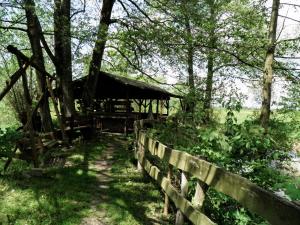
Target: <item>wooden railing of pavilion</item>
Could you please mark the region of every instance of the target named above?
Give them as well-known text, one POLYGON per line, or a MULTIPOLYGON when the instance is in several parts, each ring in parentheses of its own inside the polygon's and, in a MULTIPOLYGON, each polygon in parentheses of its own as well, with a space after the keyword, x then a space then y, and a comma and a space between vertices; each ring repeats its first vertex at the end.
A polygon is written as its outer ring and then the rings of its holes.
POLYGON ((208 225, 215 224, 212 220, 205 215, 201 209, 205 196, 205 187, 212 188, 233 198, 251 212, 255 213, 263 218, 270 223, 276 225, 300 225, 300 207, 295 203, 286 200, 277 196, 269 191, 265 190, 246 179, 236 174, 229 172, 224 169, 182 151, 175 150, 148 136, 145 129, 149 125, 154 123, 149 120, 140 120, 135 122, 136 148, 136 156, 138 160, 138 168, 149 174, 160 186, 165 194, 165 202, 164 213, 168 214, 169 199, 173 202, 177 209, 176 222, 177 225, 183 224, 184 216, 194 224, 208 225), (188 185, 188 180, 191 176, 197 179, 195 195, 192 202, 187 199, 188 185), (172 173, 176 169, 180 170, 181 175, 180 190, 173 185, 172 173), (152 162, 153 157, 168 164, 168 171, 164 171, 152 162))

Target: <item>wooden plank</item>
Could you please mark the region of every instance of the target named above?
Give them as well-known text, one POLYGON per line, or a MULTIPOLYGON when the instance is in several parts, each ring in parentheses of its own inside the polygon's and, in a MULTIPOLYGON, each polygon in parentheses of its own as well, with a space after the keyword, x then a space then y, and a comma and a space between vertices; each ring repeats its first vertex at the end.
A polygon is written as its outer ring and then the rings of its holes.
MULTIPOLYGON (((186 197, 188 193, 188 174, 186 172, 182 171, 181 172, 181 178, 180 187, 181 191, 180 193, 182 197, 186 198, 186 197)), ((176 218, 175 225, 183 225, 185 221, 185 219, 182 211, 178 209, 176 214, 176 218)))
POLYGON ((204 160, 202 160, 187 153, 180 151, 171 149, 157 141, 146 136, 145 132, 139 131, 139 142, 148 150, 154 155, 176 167, 191 174, 215 189, 233 198, 243 205, 243 206, 251 211, 256 213, 264 218, 272 224, 277 225, 287 224, 292 225, 299 225, 300 217, 300 207, 263 189, 244 178, 238 175, 231 173, 204 160))
MULTIPOLYGON (((168 196, 166 192, 165 194, 165 198, 164 209, 163 214, 166 216, 168 216, 168 212, 170 205, 169 197, 168 196)), ((173 174, 173 166, 169 164, 168 166, 167 179, 169 179, 171 181, 173 174)))
POLYGON ((197 210, 196 210, 190 202, 183 197, 181 195, 176 189, 176 188, 172 186, 170 180, 162 175, 159 169, 155 166, 150 163, 147 159, 143 157, 143 154, 139 154, 140 152, 138 154, 138 159, 140 163, 143 167, 146 172, 155 180, 157 181, 165 192, 170 198, 174 203, 176 207, 180 209, 183 213, 193 224, 200 225, 211 225, 215 224, 208 217, 197 210))

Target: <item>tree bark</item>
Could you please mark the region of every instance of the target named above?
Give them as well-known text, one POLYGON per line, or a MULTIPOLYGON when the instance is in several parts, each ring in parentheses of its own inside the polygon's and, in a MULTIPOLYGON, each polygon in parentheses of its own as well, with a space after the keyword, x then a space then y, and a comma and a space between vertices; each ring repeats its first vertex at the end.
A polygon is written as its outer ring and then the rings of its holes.
POLYGON ((210 22, 209 41, 209 46, 207 58, 207 74, 206 83, 205 96, 204 103, 205 117, 205 121, 206 123, 210 121, 211 106, 212 98, 213 85, 214 67, 214 62, 215 58, 214 54, 214 49, 216 45, 216 38, 215 34, 216 24, 216 18, 215 7, 213 2, 209 2, 210 12, 210 22))
POLYGON ((103 0, 100 21, 98 29, 97 38, 93 51, 92 58, 90 65, 88 77, 86 86, 85 91, 85 100, 87 103, 91 103, 93 98, 95 97, 97 85, 98 83, 99 74, 101 67, 106 41, 107 41, 108 33, 109 26, 111 22, 111 15, 113 7, 115 0, 103 0))
POLYGON ((188 82, 189 88, 190 98, 188 101, 188 105, 187 107, 192 114, 194 113, 194 109, 196 104, 195 87, 194 74, 194 49, 192 37, 191 26, 190 21, 188 17, 186 17, 185 20, 186 31, 188 36, 189 37, 187 38, 192 40, 188 40, 187 59, 187 63, 188 69, 187 67, 188 77, 188 82))
MULTIPOLYGON (((22 82, 24 94, 25 103, 27 112, 26 113, 27 121, 24 127, 24 132, 28 131, 29 133, 30 143, 32 152, 30 153, 33 155, 31 155, 34 167, 36 168, 39 166, 37 154, 37 151, 35 143, 35 139, 34 128, 32 118, 33 117, 32 112, 32 100, 28 86, 28 82, 26 72, 25 70, 22 74, 22 82)), ((23 63, 21 59, 19 57, 18 59, 18 63, 20 68, 21 68, 23 63)))
MULTIPOLYGON (((43 56, 42 47, 40 43, 42 33, 40 29, 39 24, 38 18, 36 14, 35 8, 35 4, 33 0, 24 0, 27 23, 28 31, 27 29, 27 34, 29 38, 33 54, 32 58, 33 62, 39 66, 43 70, 45 70, 44 60, 43 56)), ((45 96, 41 104, 40 109, 40 113, 44 132, 52 132, 53 128, 48 99, 47 95, 43 95, 45 96)), ((37 79, 38 83, 39 94, 42 95, 47 91, 46 82, 46 77, 40 71, 36 70, 37 79)))
POLYGON ((60 106, 62 114, 64 118, 70 118, 74 116, 75 110, 73 93, 72 80, 72 66, 71 43, 71 31, 70 0, 55 0, 54 23, 54 28, 55 50, 55 64, 57 77, 59 78, 59 88, 62 94, 60 101, 61 105, 60 106))
POLYGON ((10 79, 6 81, 6 85, 0 94, 0 102, 12 88, 14 85, 26 70, 30 64, 29 62, 25 62, 24 64, 20 66, 19 70, 14 73, 10 78, 10 79))
POLYGON ((188 77, 187 81, 189 89, 189 95, 184 105, 185 109, 184 110, 188 113, 192 113, 192 118, 193 116, 194 110, 196 103, 195 89, 194 70, 194 43, 192 31, 191 26, 190 14, 189 9, 189 2, 188 0, 184 0, 183 2, 182 0, 181 6, 184 18, 184 22, 186 41, 187 47, 186 51, 186 55, 187 61, 186 60, 187 66, 187 71, 188 77))
POLYGON ((268 43, 265 61, 263 77, 262 101, 260 120, 261 126, 267 131, 268 126, 270 118, 271 106, 271 92, 272 88, 273 70, 274 55, 276 46, 276 34, 279 10, 280 0, 273 0, 271 17, 269 26, 268 39, 268 43))

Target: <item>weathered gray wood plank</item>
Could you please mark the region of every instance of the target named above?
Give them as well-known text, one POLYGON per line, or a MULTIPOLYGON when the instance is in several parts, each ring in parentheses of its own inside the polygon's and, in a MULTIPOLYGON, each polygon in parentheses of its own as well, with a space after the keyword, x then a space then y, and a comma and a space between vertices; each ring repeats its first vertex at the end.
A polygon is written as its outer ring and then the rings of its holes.
POLYGON ((176 207, 180 209, 185 216, 194 224, 199 225, 211 225, 215 224, 205 215, 200 212, 196 209, 193 206, 190 202, 180 195, 180 194, 176 189, 176 188, 172 186, 170 180, 163 176, 160 171, 157 167, 151 164, 143 155, 138 153, 137 156, 140 163, 143 167, 146 172, 155 180, 157 181, 165 192, 170 198, 174 203, 176 207))
POLYGON ((141 145, 152 154, 158 157, 176 167, 191 174, 215 189, 218 191, 230 196, 236 200, 249 210, 256 213, 264 218, 272 224, 277 225, 287 224, 292 225, 300 225, 300 207, 263 189, 244 178, 238 175, 231 173, 204 160, 202 160, 187 153, 169 148, 161 143, 146 136, 145 132, 139 132, 139 137, 138 139, 141 145))

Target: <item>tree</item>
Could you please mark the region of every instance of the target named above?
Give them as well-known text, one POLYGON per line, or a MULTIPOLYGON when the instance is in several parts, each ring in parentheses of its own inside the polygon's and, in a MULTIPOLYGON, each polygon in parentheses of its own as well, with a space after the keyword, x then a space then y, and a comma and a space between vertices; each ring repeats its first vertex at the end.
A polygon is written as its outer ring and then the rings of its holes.
MULTIPOLYGON (((45 66, 43 52, 40 40, 41 40, 43 35, 41 30, 40 25, 35 9, 35 4, 33 0, 24 0, 24 6, 26 14, 27 24, 27 34, 29 38, 33 55, 33 62, 37 65, 45 72, 45 66)), ((47 95, 44 95, 44 98, 42 102, 40 107, 40 111, 42 123, 43 128, 45 132, 52 132, 53 128, 48 99, 47 95)), ((44 73, 43 75, 40 71, 36 71, 38 84, 40 95, 42 95, 47 92, 46 77, 44 73)))
POLYGON ((98 78, 102 63, 103 56, 105 48, 106 41, 107 41, 109 25, 111 24, 111 15, 113 7, 115 0, 103 0, 101 12, 100 22, 98 28, 97 39, 93 50, 92 57, 90 64, 88 77, 85 92, 85 100, 87 103, 91 103, 91 101, 94 97, 96 93, 96 90, 98 82, 98 78))
POLYGON ((263 77, 262 103, 261 109, 260 120, 261 126, 267 131, 268 126, 270 118, 271 98, 271 94, 273 74, 273 69, 274 57, 276 45, 276 35, 278 18, 279 10, 280 0, 273 0, 271 17, 270 19, 268 35, 268 42, 265 60, 264 70, 263 77))
POLYGON ((74 116, 75 110, 73 93, 72 80, 72 63, 71 40, 71 17, 70 13, 71 9, 71 0, 55 0, 54 17, 54 35, 55 43, 54 47, 55 51, 55 60, 54 62, 57 76, 59 80, 59 88, 61 92, 61 97, 60 101, 61 105, 61 111, 64 118, 69 118, 74 116))

